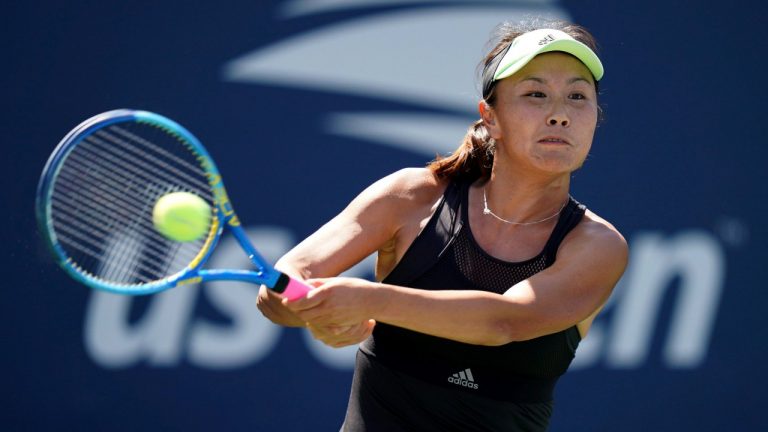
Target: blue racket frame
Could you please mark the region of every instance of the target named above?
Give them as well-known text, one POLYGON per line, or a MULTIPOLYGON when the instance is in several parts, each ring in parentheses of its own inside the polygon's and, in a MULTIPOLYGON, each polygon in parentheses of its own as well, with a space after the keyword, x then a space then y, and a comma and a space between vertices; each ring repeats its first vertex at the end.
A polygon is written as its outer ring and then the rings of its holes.
POLYGON ((36 205, 36 215, 42 234, 58 263, 68 274, 78 281, 90 287, 114 293, 136 295, 152 294, 182 285, 212 280, 236 280, 265 285, 280 292, 288 282, 288 277, 276 270, 262 257, 251 243, 231 205, 216 165, 203 145, 191 132, 171 119, 148 111, 121 109, 99 114, 81 123, 63 138, 48 160, 37 188, 36 205), (52 225, 51 210, 51 197, 54 181, 62 164, 73 148, 90 135, 107 126, 123 122, 145 122, 161 128, 181 138, 199 158, 213 192, 215 206, 212 225, 203 247, 196 257, 182 270, 164 279, 144 284, 113 284, 79 271, 58 241, 52 225), (207 262, 221 237, 226 225, 254 265, 255 270, 224 269, 208 270, 200 268, 207 262))

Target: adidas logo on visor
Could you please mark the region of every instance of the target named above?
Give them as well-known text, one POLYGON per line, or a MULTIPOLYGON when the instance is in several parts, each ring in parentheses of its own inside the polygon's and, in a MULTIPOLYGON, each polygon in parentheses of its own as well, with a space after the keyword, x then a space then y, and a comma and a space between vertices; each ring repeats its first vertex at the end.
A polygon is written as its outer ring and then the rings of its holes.
POLYGON ((472 389, 478 389, 478 384, 474 380, 471 370, 468 368, 463 371, 454 374, 448 378, 448 382, 465 387, 472 389))

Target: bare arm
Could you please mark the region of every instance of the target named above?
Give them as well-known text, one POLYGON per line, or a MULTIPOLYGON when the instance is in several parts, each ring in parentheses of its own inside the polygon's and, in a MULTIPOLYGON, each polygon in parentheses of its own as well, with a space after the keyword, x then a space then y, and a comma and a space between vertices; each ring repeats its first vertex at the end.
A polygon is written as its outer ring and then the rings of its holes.
POLYGON ((568 328, 587 318, 603 305, 624 270, 627 260, 627 248, 624 239, 614 229, 594 221, 585 221, 563 243, 553 266, 513 286, 503 295, 479 291, 428 291, 374 283, 357 279, 335 278, 313 282, 322 286, 301 301, 286 303, 303 320, 321 325, 326 324, 341 325, 367 317, 427 334, 479 345, 500 345, 513 341, 526 340, 568 328))
MULTIPOLYGON (((338 215, 294 248, 278 261, 276 268, 292 276, 302 279, 319 278, 336 276, 350 268, 377 250, 391 247, 414 218, 428 217, 432 202, 440 196, 441 186, 426 169, 405 169, 397 172, 378 181, 363 191, 338 215)), ((256 304, 264 315, 275 323, 291 326, 304 326, 306 321, 298 317, 281 303, 282 298, 262 287, 256 304)))

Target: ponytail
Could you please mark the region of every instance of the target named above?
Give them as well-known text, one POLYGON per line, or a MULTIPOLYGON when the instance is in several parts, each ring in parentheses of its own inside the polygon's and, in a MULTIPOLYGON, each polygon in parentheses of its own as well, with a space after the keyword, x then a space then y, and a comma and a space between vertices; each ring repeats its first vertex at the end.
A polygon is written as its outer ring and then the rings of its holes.
POLYGON ((482 120, 477 120, 468 130, 461 145, 451 155, 443 157, 439 156, 427 166, 437 178, 452 180, 461 179, 474 180, 480 178, 489 178, 491 171, 495 149, 495 144, 482 120))

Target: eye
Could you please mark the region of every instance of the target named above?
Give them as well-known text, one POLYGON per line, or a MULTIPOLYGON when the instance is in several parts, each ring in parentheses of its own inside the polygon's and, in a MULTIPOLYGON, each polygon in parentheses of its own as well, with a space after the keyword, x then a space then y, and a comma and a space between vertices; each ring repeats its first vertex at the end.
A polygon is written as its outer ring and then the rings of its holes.
POLYGON ((537 98, 543 98, 547 96, 542 92, 538 91, 532 91, 525 94, 527 95, 525 96, 537 98))
POLYGON ((585 100, 586 98, 586 97, 583 93, 579 93, 577 92, 569 95, 569 98, 573 100, 585 100))

